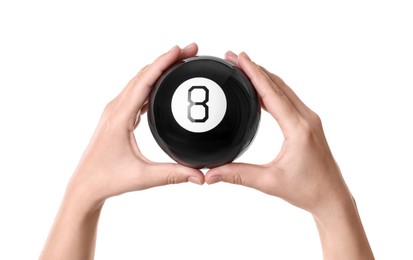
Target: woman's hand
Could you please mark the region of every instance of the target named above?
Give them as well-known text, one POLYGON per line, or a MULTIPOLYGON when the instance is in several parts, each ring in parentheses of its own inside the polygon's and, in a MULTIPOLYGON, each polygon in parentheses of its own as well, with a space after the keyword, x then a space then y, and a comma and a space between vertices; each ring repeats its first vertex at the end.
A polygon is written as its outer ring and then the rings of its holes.
POLYGON ((153 85, 164 70, 179 60, 196 55, 198 48, 196 44, 192 44, 183 49, 176 46, 140 71, 127 85, 119 95, 107 105, 91 141, 70 181, 60 208, 43 250, 39 259, 43 260, 54 259, 70 260, 77 259, 94 259, 97 226, 102 206, 107 198, 127 192, 145 189, 161 185, 172 184, 190 181, 199 184, 204 183, 204 175, 198 170, 171 163, 157 163, 149 161, 140 152, 133 132, 139 123, 140 115, 145 112, 147 99, 153 85))
POLYGON ((189 181, 198 184, 204 183, 204 175, 198 170, 186 167, 173 163, 157 163, 150 161, 140 152, 133 132, 139 123, 140 115, 145 112, 147 99, 152 87, 163 71, 179 60, 196 55, 198 48, 196 44, 192 44, 183 49, 176 46, 149 65, 145 67, 132 79, 118 96, 107 105, 91 141, 82 158, 74 174, 69 187, 75 191, 86 200, 97 205, 107 198, 127 192, 145 189, 161 185, 181 183, 189 181))
POLYGON ((342 200, 351 200, 351 196, 341 176, 340 171, 331 153, 323 132, 320 118, 304 104, 296 95, 279 77, 250 61, 247 55, 243 53, 239 57, 229 51, 226 58, 241 67, 251 80, 261 99, 263 108, 267 110, 279 124, 285 138, 278 156, 272 161, 264 165, 256 165, 236 163, 226 165, 210 170, 207 175, 206 180, 209 184, 222 181, 248 186, 281 198, 312 213, 316 213, 335 203, 337 199, 342 200))
POLYGON ((222 181, 251 187, 271 195, 279 197, 294 205, 312 213, 318 228, 322 244, 325 259, 372 259, 373 256, 352 196, 344 181, 327 143, 319 117, 303 103, 291 89, 277 76, 251 61, 246 54, 242 53, 238 56, 229 51, 225 58, 241 68, 251 80, 261 99, 263 108, 269 112, 279 125, 284 135, 284 141, 278 156, 268 163, 263 165, 257 165, 241 163, 233 163, 209 170, 205 178, 207 183, 211 184, 222 181))

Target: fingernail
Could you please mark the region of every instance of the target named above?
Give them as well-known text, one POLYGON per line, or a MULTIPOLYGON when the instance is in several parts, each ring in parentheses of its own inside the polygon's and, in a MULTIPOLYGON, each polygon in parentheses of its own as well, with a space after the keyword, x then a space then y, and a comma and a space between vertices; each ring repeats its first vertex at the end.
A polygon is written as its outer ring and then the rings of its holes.
POLYGON ((214 175, 216 176, 212 176, 209 180, 208 184, 214 184, 218 182, 221 182, 223 180, 222 176, 218 175, 214 175))
POLYGON ((190 177, 189 176, 188 181, 195 184, 200 185, 202 184, 199 179, 198 179, 195 177, 190 177))
POLYGON ((192 46, 193 48, 194 43, 190 43, 190 44, 183 48, 184 49, 186 50, 191 48, 192 46))
POLYGON ((234 58, 238 58, 238 55, 237 55, 233 52, 229 50, 229 52, 228 50, 226 54, 230 57, 234 58))
POLYGON ((249 61, 251 61, 250 57, 244 52, 240 53, 243 55, 245 55, 245 58, 249 61))
POLYGON ((178 46, 176 44, 175 46, 171 48, 168 52, 169 53, 175 50, 178 46))

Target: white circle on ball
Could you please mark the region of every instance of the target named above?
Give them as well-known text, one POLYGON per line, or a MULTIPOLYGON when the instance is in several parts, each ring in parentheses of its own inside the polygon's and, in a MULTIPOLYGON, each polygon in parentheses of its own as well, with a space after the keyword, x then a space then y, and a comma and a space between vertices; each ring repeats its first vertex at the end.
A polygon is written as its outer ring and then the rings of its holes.
POLYGON ((226 112, 227 106, 227 102, 225 94, 219 85, 215 82, 207 78, 201 77, 196 77, 187 80, 177 87, 173 95, 171 103, 171 107, 172 113, 176 121, 180 126, 189 131, 192 132, 200 133, 208 131, 216 127, 222 120, 226 112))

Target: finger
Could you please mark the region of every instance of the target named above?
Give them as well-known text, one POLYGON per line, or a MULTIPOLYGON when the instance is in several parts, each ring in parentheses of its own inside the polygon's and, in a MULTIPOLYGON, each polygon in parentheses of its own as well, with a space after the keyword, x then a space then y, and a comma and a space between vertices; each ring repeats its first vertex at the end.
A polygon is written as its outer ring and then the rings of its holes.
POLYGON ((196 55, 198 51, 198 47, 196 43, 191 43, 182 49, 180 55, 180 59, 184 59, 196 55))
POLYGON ((295 128, 299 119, 299 114, 297 110, 285 94, 269 77, 258 65, 251 61, 249 57, 243 52, 238 56, 238 63, 242 70, 247 74, 261 98, 264 105, 267 110, 277 121, 285 135, 286 133, 295 128))
POLYGON ((306 114, 309 110, 309 109, 301 100, 291 88, 278 76, 268 71, 268 70, 261 66, 261 68, 270 78, 287 96, 300 113, 306 114))
POLYGON ((148 67, 145 71, 140 78, 136 88, 137 89, 141 90, 141 97, 146 97, 140 99, 140 102, 138 102, 140 108, 146 100, 147 95, 149 94, 152 87, 155 83, 157 79, 161 76, 163 72, 167 69, 173 64, 179 60, 194 56, 197 53, 198 49, 197 45, 195 43, 191 43, 191 44, 182 49, 176 46, 167 53, 161 56, 150 65, 148 67), (148 94, 144 96, 143 94, 148 94))
POLYGON ((219 182, 224 182, 241 185, 257 189, 262 191, 265 184, 264 179, 265 181, 266 176, 265 171, 265 165, 257 165, 241 163, 231 163, 209 170, 205 176, 205 182, 208 184, 213 184, 219 182))
POLYGON ((146 101, 152 88, 156 81, 162 74, 166 70, 172 65, 179 60, 193 56, 197 54, 198 48, 194 43, 181 50, 178 46, 173 47, 170 51, 162 55, 158 58, 151 64, 141 71, 126 87, 124 96, 125 98, 124 102, 126 107, 127 113, 135 114, 139 111, 142 106, 146 101))
POLYGON ((152 87, 156 81, 164 71, 179 59, 180 52, 181 52, 179 47, 175 45, 169 52, 165 53, 159 57, 151 64, 138 73, 138 75, 129 83, 125 89, 125 104, 130 110, 136 114, 140 109, 147 99, 152 87))
POLYGON ((136 116, 136 117, 134 125, 133 130, 135 130, 139 124, 141 120, 141 116, 145 114, 147 112, 148 106, 147 102, 144 103, 144 104, 138 112, 136 116))
MULTIPOLYGON (((198 47, 196 43, 191 43, 181 50, 179 55, 179 59, 184 59, 192 56, 197 54, 198 48, 198 47)), ((146 99, 143 104, 140 110, 140 115, 143 115, 147 110, 147 104, 148 100, 146 99)), ((148 65, 144 67, 138 75, 140 74, 147 73, 147 68, 150 66, 148 65)), ((137 82, 133 82, 131 85, 137 84, 137 82)))
POLYGON ((227 51, 225 54, 225 59, 237 66, 239 66, 238 63, 238 54, 237 56, 234 52, 230 51, 227 51))
POLYGON ((129 139, 133 152, 136 157, 136 158, 145 163, 149 163, 147 164, 153 163, 147 159, 141 152, 137 144, 135 136, 132 131, 132 133, 129 133, 130 136, 129 139))
POLYGON ((172 163, 155 163, 151 164, 147 164, 144 174, 145 174, 144 179, 145 182, 148 187, 163 186, 161 185, 175 184, 187 182, 191 182, 200 185, 202 185, 205 181, 204 175, 199 170, 172 163))
POLYGON ((145 114, 147 112, 148 108, 148 103, 146 102, 142 107, 140 111, 141 111, 141 115, 145 114))
MULTIPOLYGON (((228 61, 232 63, 238 67, 239 67, 238 60, 238 55, 231 51, 227 51, 225 55, 225 59, 228 61)), ((260 105, 266 112, 267 110, 261 99, 262 98, 259 98, 260 105)))
MULTIPOLYGON (((309 109, 300 99, 288 85, 278 76, 270 72, 266 69, 264 67, 260 66, 260 67, 275 84, 277 86, 286 94, 289 99, 293 104, 299 111, 299 112, 304 113, 308 112, 309 109)), ((225 55, 225 59, 237 66, 239 66, 238 61, 238 55, 231 51, 227 51, 225 55)), ((265 106, 266 105, 262 104, 260 105, 266 110, 265 106)))
POLYGON ((139 110, 136 116, 135 122, 133 128, 135 130, 139 124, 141 120, 141 116, 142 112, 140 111, 139 110))

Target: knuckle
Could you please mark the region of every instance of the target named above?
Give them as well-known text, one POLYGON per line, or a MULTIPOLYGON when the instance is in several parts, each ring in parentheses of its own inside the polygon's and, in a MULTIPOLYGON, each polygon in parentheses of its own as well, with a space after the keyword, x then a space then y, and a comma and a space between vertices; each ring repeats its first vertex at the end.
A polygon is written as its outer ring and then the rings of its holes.
POLYGON ((121 127, 126 119, 122 114, 120 110, 119 105, 118 98, 115 98, 115 99, 109 102, 105 107, 102 114, 100 122, 101 124, 105 125, 106 132, 109 130, 118 129, 121 127))
POLYGON ((313 132, 313 128, 309 120, 302 118, 301 119, 299 122, 299 129, 301 130, 301 134, 308 135, 309 135, 313 132))
POLYGON ((304 141, 312 140, 314 137, 314 136, 316 133, 315 129, 309 120, 305 119, 301 119, 297 128, 296 129, 299 140, 304 141))
POLYGON ((150 65, 151 64, 148 64, 146 65, 139 70, 137 74, 133 77, 129 84, 132 84, 133 85, 137 83, 141 79, 142 75, 146 72, 150 65))
POLYGON ((318 142, 323 139, 324 134, 321 120, 319 116, 315 113, 311 111, 310 114, 305 117, 300 117, 295 132, 295 136, 298 142, 305 144, 312 145, 318 142))
POLYGON ((111 104, 110 103, 105 106, 105 107, 101 117, 100 122, 102 124, 108 125, 112 121, 113 115, 113 108, 111 104))
POLYGON ((106 116, 110 116, 115 114, 119 108, 119 96, 117 97, 109 102, 110 103, 107 103, 104 109, 103 114, 106 116))
POLYGON ((315 128, 322 128, 322 121, 320 117, 317 113, 313 112, 311 112, 310 115, 310 119, 312 123, 315 128))
POLYGON ((138 72, 141 73, 142 73, 146 71, 150 65, 151 64, 147 64, 138 72))
MULTIPOLYGON (((278 174, 268 173, 264 175, 263 175, 261 179, 260 180, 260 187, 263 187, 263 191, 268 194, 279 196, 279 191, 286 185, 280 185, 283 181, 283 174, 278 174)), ((280 169, 274 166, 270 168, 270 172, 278 172, 280 169)))
POLYGON ((243 185, 243 180, 240 174, 237 173, 233 175, 232 178, 231 182, 234 184, 243 185))
POLYGON ((149 64, 145 66, 138 72, 138 73, 135 77, 133 82, 135 85, 140 82, 150 67, 150 64, 149 64))
POLYGON ((111 114, 114 109, 114 104, 115 100, 113 100, 108 103, 106 105, 104 109, 104 114, 111 114))
POLYGON ((298 128, 296 129, 299 129, 301 134, 303 134, 306 136, 310 136, 314 134, 319 132, 322 128, 322 123, 321 119, 317 113, 310 111, 310 113, 305 117, 300 117, 299 121, 298 122, 298 128))
POLYGON ((180 182, 178 177, 175 171, 174 171, 172 172, 171 172, 167 175, 166 182, 168 184, 176 184, 180 182))

